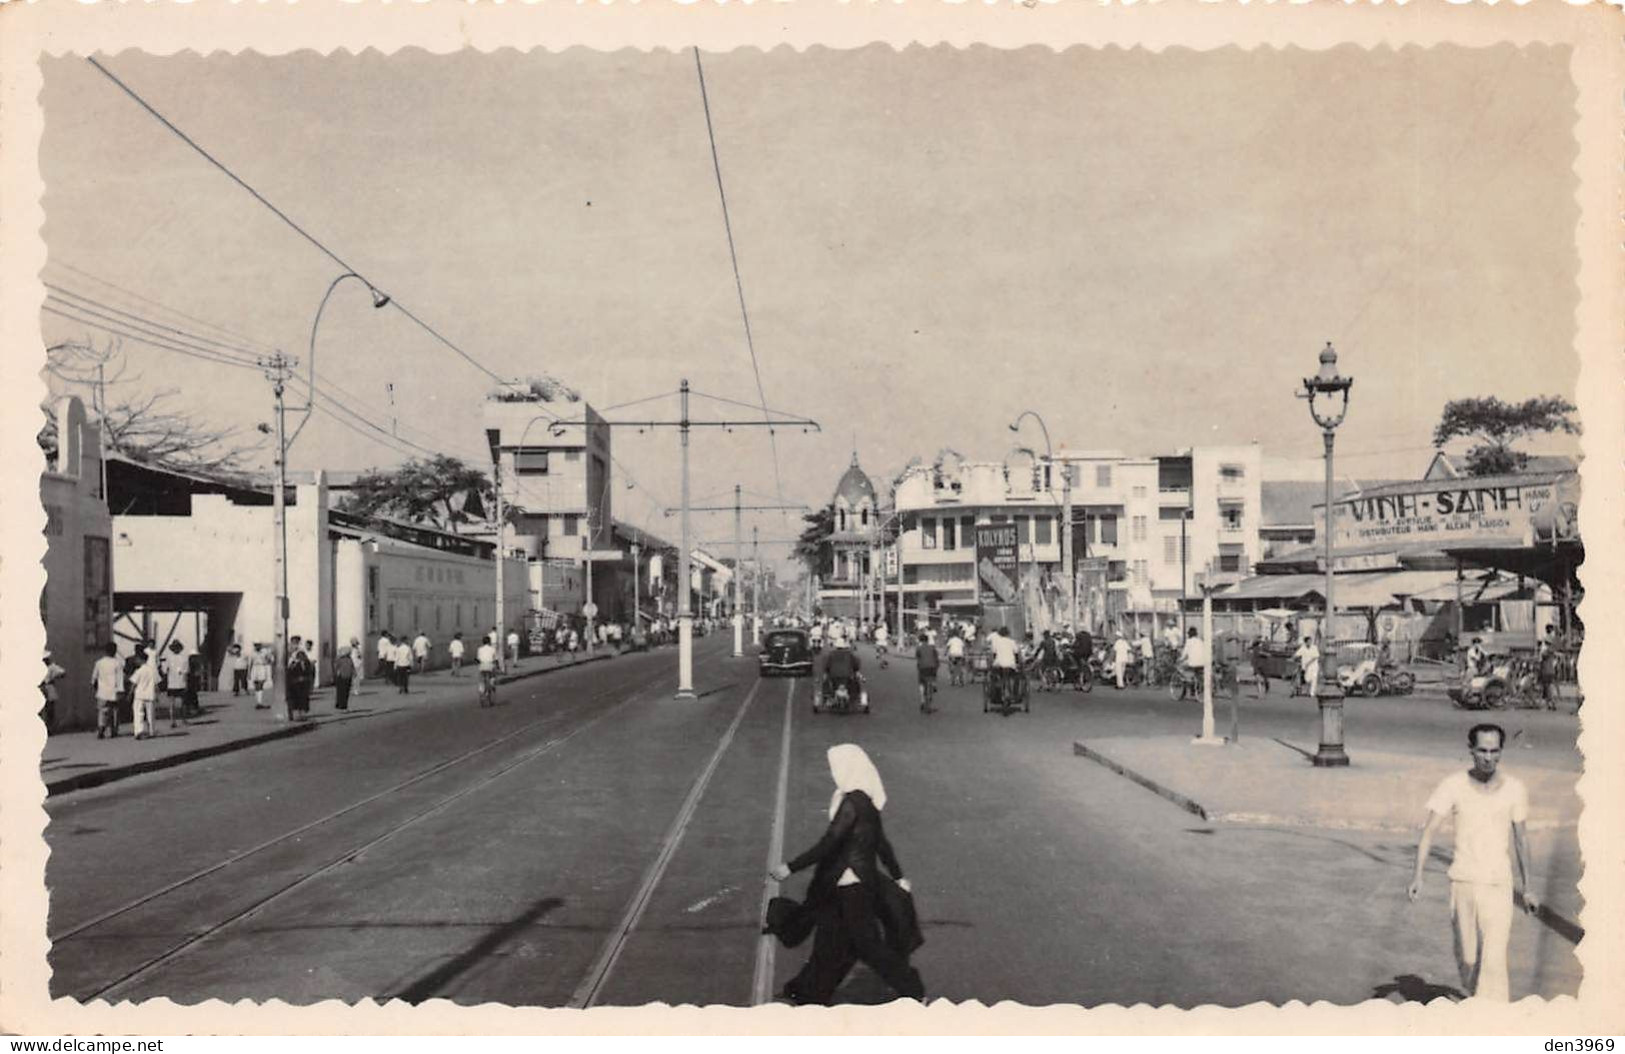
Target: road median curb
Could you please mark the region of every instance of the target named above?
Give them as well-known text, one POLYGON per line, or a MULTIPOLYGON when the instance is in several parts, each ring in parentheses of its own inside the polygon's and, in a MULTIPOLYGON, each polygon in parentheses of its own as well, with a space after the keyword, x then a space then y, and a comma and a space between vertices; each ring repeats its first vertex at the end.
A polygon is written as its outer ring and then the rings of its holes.
POLYGON ((1211 819, 1209 812, 1204 806, 1190 798, 1161 784, 1090 748, 1081 741, 1074 741, 1074 755, 1086 757, 1140 785, 1206 821, 1211 819))
POLYGON ((100 770, 83 772, 46 782, 46 792, 48 797, 90 788, 148 772, 156 771, 198 760, 313 731, 320 725, 316 722, 297 722, 252 736, 229 740, 204 747, 100 770))

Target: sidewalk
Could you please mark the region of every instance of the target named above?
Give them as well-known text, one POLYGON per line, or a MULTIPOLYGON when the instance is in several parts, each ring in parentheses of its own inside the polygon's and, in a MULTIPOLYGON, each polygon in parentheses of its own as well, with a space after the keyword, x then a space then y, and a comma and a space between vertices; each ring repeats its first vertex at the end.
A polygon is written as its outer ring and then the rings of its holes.
MULTIPOLYGON (((50 797, 309 732, 325 724, 363 719, 449 701, 473 699, 477 678, 466 669, 457 679, 444 669, 412 677, 410 694, 402 695, 389 683, 370 676, 361 682, 346 712, 332 709, 332 686, 316 690, 309 720, 294 722, 277 719, 271 709, 255 709, 253 694, 234 698, 228 691, 201 695, 203 713, 172 729, 162 699, 157 707, 156 736, 137 742, 133 737, 133 725, 122 725, 117 738, 98 740, 94 730, 50 735, 41 756, 40 773, 50 797)), ((614 657, 612 652, 603 651, 579 660, 534 656, 521 660, 519 667, 499 678, 499 685, 614 657)))
MULTIPOLYGON (((1356 745, 1351 748, 1352 764, 1342 768, 1316 768, 1310 763, 1318 744, 1263 737, 1244 738, 1240 744, 1195 746, 1190 735, 1107 736, 1074 742, 1074 753, 1098 763, 1212 824, 1289 827, 1399 835, 1412 852, 1425 817, 1425 801, 1442 777, 1469 767, 1465 748, 1456 754, 1384 751, 1356 745)), ((1547 923, 1577 940, 1580 902, 1577 886, 1581 870, 1577 826, 1582 806, 1575 789, 1580 773, 1551 765, 1547 759, 1509 746, 1502 764, 1528 786, 1531 810, 1528 826, 1537 884, 1552 910, 1547 923)))

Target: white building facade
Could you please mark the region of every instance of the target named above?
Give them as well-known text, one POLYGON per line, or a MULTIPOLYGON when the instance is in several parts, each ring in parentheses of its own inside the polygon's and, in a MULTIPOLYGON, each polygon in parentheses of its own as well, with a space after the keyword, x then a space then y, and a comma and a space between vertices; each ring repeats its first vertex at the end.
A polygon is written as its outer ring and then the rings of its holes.
MULTIPOLYGON (((230 686, 224 655, 232 642, 248 647, 274 640, 276 608, 274 516, 265 494, 241 487, 208 488, 206 483, 124 465, 122 475, 140 474, 144 495, 119 504, 132 510, 112 517, 113 557, 119 576, 115 599, 125 653, 142 637, 166 645, 171 639, 202 655, 220 684, 230 686)), ((314 483, 292 488, 287 513, 289 633, 314 640, 319 679, 327 684, 337 650, 353 638, 361 641, 371 673, 376 639, 383 630, 412 637, 421 632, 432 638, 437 663, 446 660, 445 646, 458 631, 471 642, 496 625, 495 565, 489 544, 422 529, 415 531, 428 545, 384 534, 329 508, 321 474, 314 483)), ((524 561, 510 558, 505 568, 503 627, 523 630, 526 610, 524 561)))
POLYGON ((1096 632, 1116 622, 1177 613, 1182 596, 1199 597, 1198 574, 1243 577, 1259 555, 1261 450, 1258 446, 1196 448, 1168 456, 1132 456, 1119 451, 1056 451, 1053 465, 1025 450, 1014 451, 1002 461, 967 461, 946 450, 934 463, 910 468, 898 485, 895 501, 901 529, 898 547, 902 574, 900 590, 909 619, 974 612, 984 601, 977 572, 976 527, 1014 524, 1027 625, 1042 630, 1071 621, 1071 597, 1064 571, 1061 538, 1065 505, 1070 496, 1079 622, 1096 632))

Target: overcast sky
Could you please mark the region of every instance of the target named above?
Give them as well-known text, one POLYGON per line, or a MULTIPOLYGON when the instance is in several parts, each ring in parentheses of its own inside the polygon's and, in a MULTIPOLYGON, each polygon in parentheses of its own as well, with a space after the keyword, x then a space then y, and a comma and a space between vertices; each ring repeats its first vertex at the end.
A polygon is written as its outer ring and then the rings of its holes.
MULTIPOLYGON (((1418 476, 1443 401, 1466 395, 1574 394, 1574 92, 1562 49, 1166 52, 945 49, 706 54, 706 86, 766 401, 823 423, 822 435, 780 431, 777 452, 787 500, 823 504, 854 449, 877 476, 948 445, 972 457, 1002 457, 1014 439, 1004 426, 1025 408, 1043 413, 1056 446, 1156 454, 1196 444, 1259 441, 1279 474, 1314 477, 1321 442, 1294 390, 1330 339, 1357 385, 1339 440, 1340 468, 1364 476, 1418 476)), ((132 88, 388 294, 501 375, 556 374, 600 407, 674 390, 685 375, 699 392, 757 401, 692 53, 564 54, 105 57, 132 88)), ((121 309, 168 317, 133 294, 304 358, 316 303, 341 269, 177 139, 81 58, 44 61, 47 278, 121 309)), ((482 450, 478 403, 492 382, 393 310, 373 311, 359 283, 341 284, 321 321, 317 367, 358 411, 388 426, 390 381, 401 436, 471 458, 482 450)), ((180 387, 184 404, 222 425, 269 420, 270 392, 263 376, 125 343, 145 386, 180 387)), ((676 435, 618 431, 614 451, 639 486, 616 492, 616 515, 675 539, 676 524, 652 511, 678 498, 676 435)), ((735 481, 771 497, 776 478, 765 432, 696 433, 693 495, 724 499, 735 481)), ((318 417, 294 448, 294 467, 360 468, 397 462, 403 452, 318 417)), ((46 315, 48 341, 102 333, 46 315)), ((795 517, 760 517, 764 539, 795 534, 795 517)), ((730 537, 728 516, 696 520, 701 537, 730 537)), ((695 416, 751 413, 696 399, 695 416)), ((674 400, 623 412, 671 417, 674 400)))

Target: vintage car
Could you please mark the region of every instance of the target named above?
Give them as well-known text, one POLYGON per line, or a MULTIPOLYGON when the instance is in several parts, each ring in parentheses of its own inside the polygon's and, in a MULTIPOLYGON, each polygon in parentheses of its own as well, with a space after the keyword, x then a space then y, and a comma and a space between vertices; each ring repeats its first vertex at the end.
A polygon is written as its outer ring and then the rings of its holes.
POLYGON ((775 628, 763 636, 759 652, 759 670, 763 677, 777 674, 810 675, 813 670, 813 655, 808 633, 800 628, 775 628))

